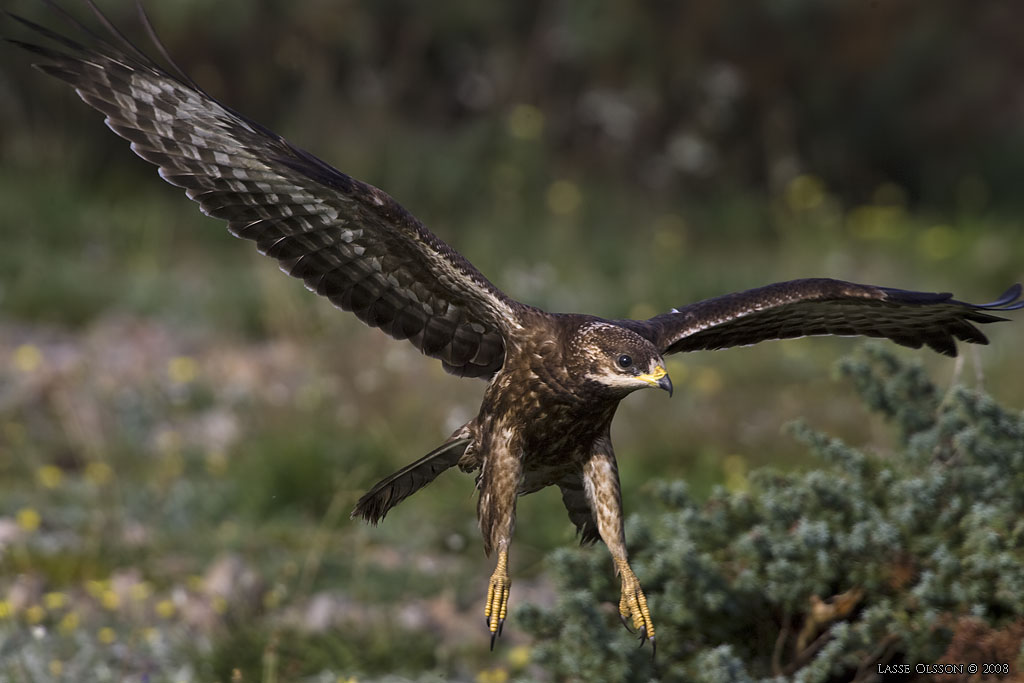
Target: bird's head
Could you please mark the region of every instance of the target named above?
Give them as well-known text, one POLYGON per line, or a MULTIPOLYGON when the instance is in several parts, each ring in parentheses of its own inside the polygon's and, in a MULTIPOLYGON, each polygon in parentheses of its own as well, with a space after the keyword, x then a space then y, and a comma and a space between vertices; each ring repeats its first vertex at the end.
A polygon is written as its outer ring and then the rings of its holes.
POLYGON ((569 363, 574 366, 573 370, 585 381, 609 391, 613 395, 622 397, 638 389, 654 387, 666 390, 671 397, 673 387, 660 352, 651 342, 628 329, 604 322, 589 322, 580 327, 570 344, 569 363))

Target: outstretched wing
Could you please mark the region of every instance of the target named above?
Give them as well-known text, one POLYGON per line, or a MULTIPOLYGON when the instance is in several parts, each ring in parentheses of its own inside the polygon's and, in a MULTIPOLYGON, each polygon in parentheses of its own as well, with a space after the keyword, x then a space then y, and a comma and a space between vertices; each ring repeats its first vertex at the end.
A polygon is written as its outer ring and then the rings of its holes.
POLYGON ((883 337, 916 349, 926 345, 941 354, 957 356, 956 340, 986 345, 989 341, 974 324, 1006 320, 991 313, 1024 308, 1021 284, 1012 286, 996 301, 986 304, 971 304, 955 300, 950 293, 926 293, 859 284, 829 279, 801 279, 771 285, 701 301, 645 321, 618 321, 652 341, 664 354, 750 345, 766 340, 825 335, 883 337))
POLYGON ((184 189, 206 214, 226 220, 233 235, 254 241, 261 252, 278 260, 283 271, 304 281, 308 288, 397 339, 408 339, 425 354, 441 360, 446 370, 461 376, 489 377, 503 365, 506 333, 518 325, 519 313, 526 307, 507 297, 468 262, 381 190, 345 175, 267 129, 219 103, 175 67, 142 15, 155 45, 178 75, 167 72, 133 45, 87 0, 111 35, 107 41, 71 18, 91 39, 88 47, 22 18, 13 18, 57 44, 57 48, 10 41, 43 57, 36 67, 72 85, 85 102, 106 115, 105 122, 115 133, 130 141, 133 152, 158 166, 161 177, 184 189))

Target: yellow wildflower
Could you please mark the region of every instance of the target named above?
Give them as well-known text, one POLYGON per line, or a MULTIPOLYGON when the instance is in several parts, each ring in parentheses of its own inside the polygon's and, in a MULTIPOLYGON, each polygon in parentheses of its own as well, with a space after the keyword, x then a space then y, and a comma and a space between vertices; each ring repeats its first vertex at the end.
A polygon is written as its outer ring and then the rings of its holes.
POLYGON ((157 614, 161 617, 166 619, 172 617, 175 613, 176 609, 174 603, 170 600, 165 599, 158 602, 155 607, 157 614))
POLYGON ((794 211, 805 211, 814 209, 821 205, 825 198, 825 186, 821 179, 812 175, 799 175, 790 181, 785 190, 785 199, 790 209, 794 211))
POLYGON ((130 593, 133 600, 140 602, 144 601, 149 598, 152 593, 152 586, 146 581, 141 581, 133 585, 130 590, 130 593))
POLYGON ((66 596, 60 592, 50 592, 44 595, 44 604, 47 609, 54 610, 59 609, 65 606, 67 602, 66 596))
POLYGON ((186 356, 178 356, 169 360, 168 364, 167 373, 169 377, 174 383, 181 384, 186 384, 194 381, 198 373, 198 365, 194 358, 186 356))
POLYGON ((530 662, 530 650, 528 646, 520 645, 510 649, 507 656, 507 660, 510 666, 516 669, 522 669, 530 662))
POLYGON ((80 623, 80 618, 77 612, 71 611, 66 613, 59 623, 58 628, 61 632, 66 634, 72 632, 77 629, 80 623))
POLYGON ((508 681, 509 677, 508 671, 503 668, 494 668, 481 671, 476 676, 476 683, 505 683, 508 681))
POLYGON ((100 601, 104 608, 111 611, 116 610, 121 606, 121 600, 117 593, 112 590, 108 589, 101 594, 100 601))
POLYGON ((114 473, 111 467, 105 463, 101 462, 90 462, 86 467, 84 473, 86 480, 95 485, 101 486, 109 482, 113 477, 114 473))
POLYGON ((40 467, 36 471, 36 478, 40 485, 48 489, 55 489, 60 485, 63 477, 63 473, 61 469, 54 465, 45 465, 40 467))
POLYGON ((15 349, 12 360, 16 369, 22 372, 27 373, 35 371, 42 365, 44 358, 40 349, 32 344, 23 344, 15 349))
POLYGON ((17 513, 16 517, 19 527, 23 530, 31 533, 38 529, 41 523, 41 518, 38 512, 32 508, 22 508, 17 513))
POLYGON ((86 591, 93 597, 99 600, 108 589, 108 582, 99 580, 90 579, 85 582, 86 591))
POLYGON ((28 623, 32 625, 39 624, 46 617, 46 611, 41 605, 32 605, 25 610, 25 618, 28 623))

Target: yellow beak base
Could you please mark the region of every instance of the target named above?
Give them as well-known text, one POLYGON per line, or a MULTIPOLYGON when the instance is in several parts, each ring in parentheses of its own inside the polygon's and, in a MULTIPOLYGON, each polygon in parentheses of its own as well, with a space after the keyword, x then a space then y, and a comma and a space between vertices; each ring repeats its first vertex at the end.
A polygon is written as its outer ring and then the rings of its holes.
POLYGON ((673 391, 673 386, 665 368, 659 364, 652 373, 638 375, 637 378, 653 386, 667 391, 671 398, 673 391))

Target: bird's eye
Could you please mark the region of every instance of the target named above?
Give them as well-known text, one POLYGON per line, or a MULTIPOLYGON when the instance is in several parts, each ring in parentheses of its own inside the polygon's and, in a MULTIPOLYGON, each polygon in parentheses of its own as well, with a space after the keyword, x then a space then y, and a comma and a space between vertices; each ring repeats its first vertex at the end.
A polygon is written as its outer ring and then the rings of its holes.
POLYGON ((623 354, 618 357, 617 361, 618 365, 622 368, 626 368, 630 367, 633 363, 633 359, 629 355, 623 354))

